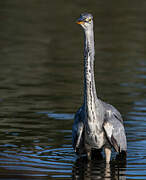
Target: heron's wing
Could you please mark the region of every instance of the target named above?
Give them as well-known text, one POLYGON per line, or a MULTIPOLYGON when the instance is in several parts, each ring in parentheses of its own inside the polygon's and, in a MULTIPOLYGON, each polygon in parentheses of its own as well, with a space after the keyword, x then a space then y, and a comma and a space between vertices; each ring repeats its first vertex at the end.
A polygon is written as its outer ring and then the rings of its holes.
POLYGON ((123 122, 123 121, 122 117, 120 113, 115 107, 110 104, 106 103, 102 101, 104 107, 106 111, 107 112, 111 111, 117 120, 119 120, 122 124, 123 122))
POLYGON ((81 107, 76 113, 75 115, 74 122, 72 129, 72 144, 74 149, 77 154, 80 153, 80 154, 83 153, 84 149, 84 132, 83 134, 84 129, 83 118, 82 120, 83 116, 83 108, 81 107))
POLYGON ((106 133, 108 139, 111 144, 117 152, 127 151, 127 144, 125 132, 123 123, 123 119, 122 119, 121 115, 118 110, 117 110, 112 106, 108 104, 107 105, 105 109, 105 118, 104 122, 103 127, 106 133))

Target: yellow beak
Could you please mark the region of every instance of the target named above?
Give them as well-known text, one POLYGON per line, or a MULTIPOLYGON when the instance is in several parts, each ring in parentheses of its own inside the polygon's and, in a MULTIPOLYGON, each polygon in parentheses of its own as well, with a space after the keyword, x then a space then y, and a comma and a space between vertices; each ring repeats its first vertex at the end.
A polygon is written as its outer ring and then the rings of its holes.
POLYGON ((78 21, 75 23, 80 24, 84 24, 84 21, 78 21))

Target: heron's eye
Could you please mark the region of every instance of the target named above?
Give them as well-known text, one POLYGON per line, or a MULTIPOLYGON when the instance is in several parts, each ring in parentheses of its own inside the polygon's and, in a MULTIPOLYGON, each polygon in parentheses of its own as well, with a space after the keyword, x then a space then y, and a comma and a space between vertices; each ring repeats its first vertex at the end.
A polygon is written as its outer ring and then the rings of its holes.
POLYGON ((91 22, 91 18, 87 18, 86 17, 85 22, 91 22))

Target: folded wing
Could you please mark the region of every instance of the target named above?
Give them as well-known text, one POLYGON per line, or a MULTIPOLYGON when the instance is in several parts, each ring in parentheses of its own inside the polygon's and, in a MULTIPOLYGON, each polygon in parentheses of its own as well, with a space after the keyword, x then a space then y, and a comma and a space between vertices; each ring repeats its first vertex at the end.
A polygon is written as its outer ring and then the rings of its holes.
POLYGON ((72 129, 72 144, 75 151, 78 155, 81 154, 83 154, 85 152, 84 143, 84 129, 83 118, 82 120, 83 116, 83 113, 82 106, 77 112, 75 115, 74 123, 72 129))
POLYGON ((122 119, 121 115, 118 110, 113 107, 112 105, 104 103, 104 106, 106 110, 104 123, 103 126, 104 129, 107 137, 110 143, 116 151, 120 153, 120 152, 127 151, 127 142, 126 138, 125 131, 123 123, 123 119, 122 119))

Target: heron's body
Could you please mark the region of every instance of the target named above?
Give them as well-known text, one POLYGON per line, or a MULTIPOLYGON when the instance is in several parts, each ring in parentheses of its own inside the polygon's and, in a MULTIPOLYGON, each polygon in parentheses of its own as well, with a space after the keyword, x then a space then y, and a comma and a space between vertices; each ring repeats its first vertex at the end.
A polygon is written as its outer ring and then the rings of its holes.
POLYGON ((73 147, 78 155, 85 153, 89 156, 87 157, 90 158, 90 153, 92 149, 100 149, 104 148, 106 156, 106 162, 110 161, 111 148, 114 147, 115 150, 120 153, 120 152, 125 151, 126 153, 127 147, 126 138, 122 118, 120 114, 113 106, 102 101, 97 97, 95 84, 94 71, 94 43, 93 24, 93 20, 92 15, 88 14, 82 14, 79 20, 78 19, 78 24, 81 24, 84 30, 84 100, 83 105, 77 112, 75 116, 75 120, 73 126, 73 147))

